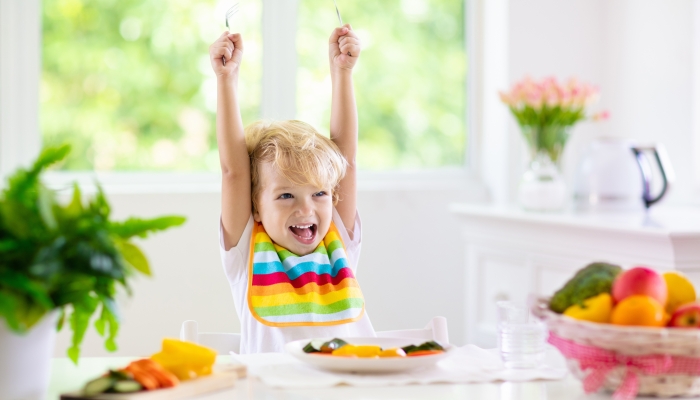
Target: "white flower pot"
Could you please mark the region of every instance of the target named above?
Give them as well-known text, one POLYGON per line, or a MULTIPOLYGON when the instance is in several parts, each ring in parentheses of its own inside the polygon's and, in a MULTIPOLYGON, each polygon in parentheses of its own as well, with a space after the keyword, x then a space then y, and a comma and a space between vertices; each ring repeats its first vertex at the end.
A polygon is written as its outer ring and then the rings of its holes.
POLYGON ((55 343, 56 332, 57 312, 48 314, 28 332, 24 335, 16 334, 7 327, 4 319, 0 318, 0 400, 40 400, 45 398, 49 383, 51 360, 55 343))

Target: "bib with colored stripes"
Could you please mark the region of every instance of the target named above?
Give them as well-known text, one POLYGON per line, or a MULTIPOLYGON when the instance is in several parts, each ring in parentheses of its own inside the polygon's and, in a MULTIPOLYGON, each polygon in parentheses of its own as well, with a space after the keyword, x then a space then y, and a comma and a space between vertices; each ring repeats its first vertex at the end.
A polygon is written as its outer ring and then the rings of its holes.
POLYGON ((359 320, 364 312, 364 299, 358 283, 350 267, 344 244, 333 221, 327 234, 312 254, 299 256, 274 243, 265 231, 261 223, 254 222, 249 261, 248 304, 253 317, 265 325, 277 327, 302 326, 323 326, 343 324, 359 320))

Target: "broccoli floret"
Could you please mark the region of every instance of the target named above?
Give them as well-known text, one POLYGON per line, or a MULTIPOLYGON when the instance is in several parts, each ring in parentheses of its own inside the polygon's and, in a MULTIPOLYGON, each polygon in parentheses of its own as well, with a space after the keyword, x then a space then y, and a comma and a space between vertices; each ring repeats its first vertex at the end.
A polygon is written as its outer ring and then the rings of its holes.
POLYGON ((550 309, 558 313, 562 313, 570 306, 576 304, 582 305, 584 300, 604 292, 609 293, 611 292, 613 281, 622 270, 619 266, 602 262, 597 262, 588 265, 580 270, 559 290, 554 295, 551 299, 549 305, 550 309))

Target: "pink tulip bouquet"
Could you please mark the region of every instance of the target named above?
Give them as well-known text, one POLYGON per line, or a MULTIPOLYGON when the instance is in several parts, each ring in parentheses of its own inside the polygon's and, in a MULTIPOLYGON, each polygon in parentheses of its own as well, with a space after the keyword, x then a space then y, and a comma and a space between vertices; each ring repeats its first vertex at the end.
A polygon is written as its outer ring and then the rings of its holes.
POLYGON ((500 98, 510 109, 521 129, 531 150, 533 158, 544 151, 554 163, 558 163, 565 144, 569 136, 569 128, 578 122, 585 119, 598 120, 608 118, 608 112, 587 116, 586 109, 599 98, 599 92, 597 88, 588 84, 578 82, 574 77, 564 84, 559 83, 555 77, 547 77, 539 82, 527 77, 521 81, 517 82, 508 92, 499 92, 500 98))

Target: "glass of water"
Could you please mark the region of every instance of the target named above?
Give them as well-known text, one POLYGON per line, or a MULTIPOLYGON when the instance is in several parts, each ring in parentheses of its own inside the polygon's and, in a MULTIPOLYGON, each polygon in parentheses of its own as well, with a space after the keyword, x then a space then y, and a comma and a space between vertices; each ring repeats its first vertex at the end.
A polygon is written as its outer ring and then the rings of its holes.
POLYGON ((531 314, 527 304, 510 301, 498 301, 497 305, 498 315, 498 346, 502 360, 506 368, 536 368, 544 361, 547 330, 545 325, 531 314))

